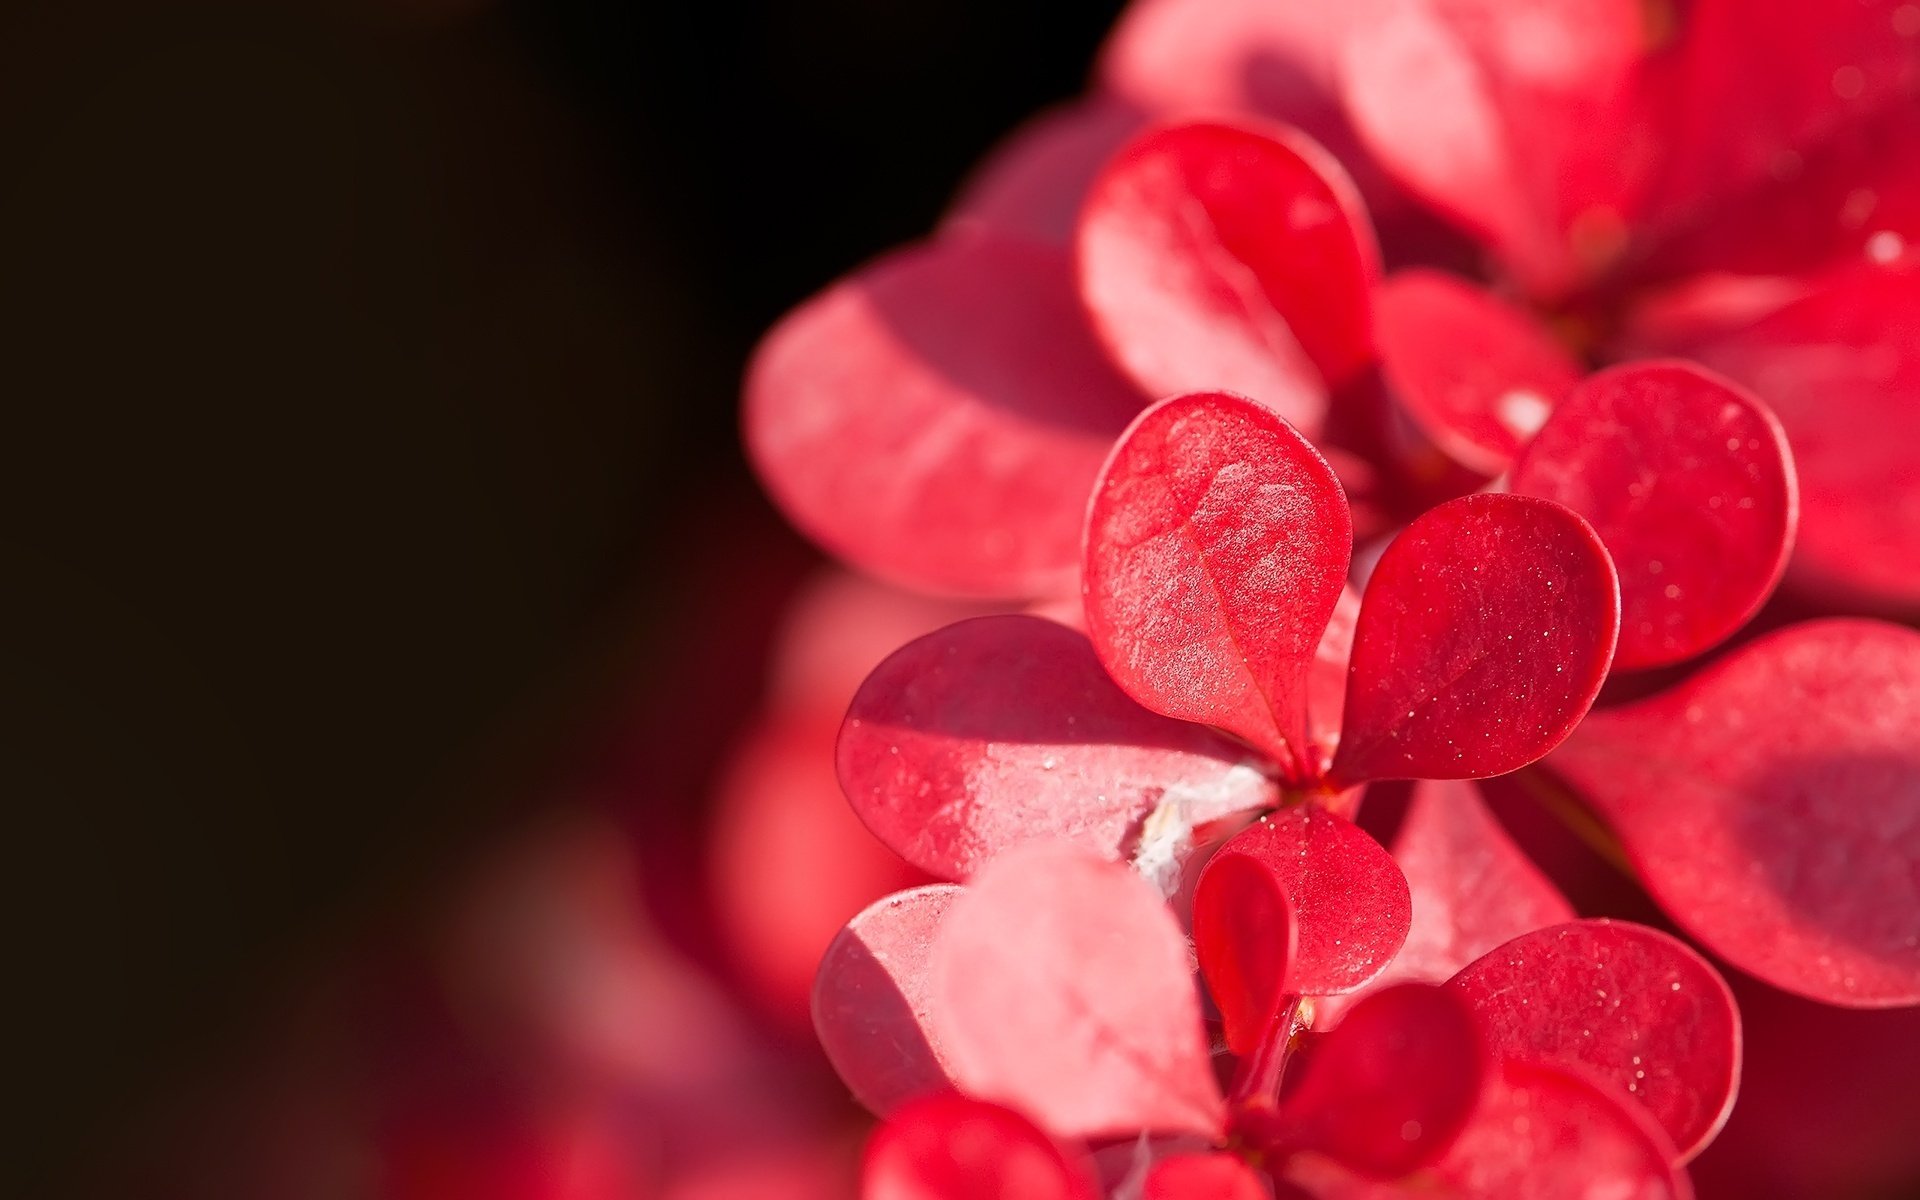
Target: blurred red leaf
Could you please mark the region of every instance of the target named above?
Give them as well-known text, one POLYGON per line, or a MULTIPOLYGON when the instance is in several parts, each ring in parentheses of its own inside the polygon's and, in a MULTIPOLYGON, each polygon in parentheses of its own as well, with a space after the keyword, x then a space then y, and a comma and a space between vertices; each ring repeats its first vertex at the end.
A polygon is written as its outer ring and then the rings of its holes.
POLYGON ((905 1106, 877 1130, 868 1145, 862 1171, 861 1200, 1097 1200, 1099 1194, 1090 1167, 1081 1155, 1069 1152, 1020 1114, 997 1105, 957 1096, 928 1097, 905 1106))

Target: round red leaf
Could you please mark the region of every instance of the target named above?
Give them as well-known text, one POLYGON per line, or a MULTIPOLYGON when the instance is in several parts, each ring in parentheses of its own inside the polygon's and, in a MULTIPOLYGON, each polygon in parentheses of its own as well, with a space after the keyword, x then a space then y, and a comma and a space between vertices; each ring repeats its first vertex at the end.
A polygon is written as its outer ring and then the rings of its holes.
POLYGON ((970 1094, 1013 1104, 1062 1137, 1131 1136, 1144 1131, 1188 1132, 1216 1138, 1222 1130, 1223 1102, 1213 1076, 1185 937, 1160 895, 1134 872, 1059 843, 1032 843, 990 862, 949 912, 933 953, 933 1021, 959 1087, 970 1094))
POLYGON ((861 1200, 1097 1200, 1099 1192, 1085 1156, 1067 1151, 1036 1125, 1010 1109, 958 1095, 923 1098, 902 1108, 875 1132, 867 1147, 862 1167, 861 1200))
POLYGON ((1209 730, 1150 713, 1123 694, 1105 674, 1084 635, 1040 617, 1006 614, 963 621, 910 643, 878 666, 854 698, 837 749, 839 779, 853 807, 874 834, 911 862, 936 875, 960 880, 1010 845, 1041 837, 1070 840, 1112 859, 1143 853, 1147 834, 1176 837, 1193 826, 1272 803, 1275 787, 1242 748, 1209 730))
POLYGON ((1741 1058, 1740 1020, 1731 993, 1716 971, 1694 951, 1665 933, 1629 923, 1590 919, 1558 925, 1518 937, 1464 968, 1448 985, 1467 999, 1494 1049, 1505 1057, 1579 1062, 1641 1101, 1663 1126, 1683 1161, 1697 1154, 1726 1123, 1738 1089, 1741 1058))
POLYGON ((1649 891, 1674 918, 1725 960, 1784 989, 1833 1004, 1866 1007, 1920 1004, 1920 633, 1865 619, 1798 624, 1742 647, 1677 686, 1648 700, 1592 715, 1550 763, 1609 818, 1649 891))
POLYGON ((1144 400, 1115 374, 1086 330, 1062 250, 983 235, 900 250, 838 283, 789 314, 761 343, 747 377, 744 419, 747 447, 764 483, 794 522, 833 553, 877 574, 920 589, 971 595, 1024 596, 1072 587, 1086 494, 1111 441, 1144 400))
POLYGON ((1474 778, 1506 773, 1541 757, 1559 743, 1587 711, 1607 673, 1619 622, 1618 586, 1605 549, 1585 520, 1555 502, 1507 494, 1463 496, 1424 513, 1390 544, 1370 577, 1356 631, 1342 737, 1331 773, 1341 786, 1382 778, 1474 778))
POLYGON ((1159 1160, 1147 1171, 1140 1194, 1142 1200, 1268 1200, 1269 1193, 1259 1177, 1240 1159, 1228 1154, 1192 1154, 1175 1155, 1159 1160))
POLYGON ((993 149, 965 182, 943 222, 943 232, 982 229, 1062 247, 1070 245, 1081 204, 1092 179, 1105 162, 1142 125, 1141 115, 1128 105, 1100 97, 1088 97, 1050 109, 1027 121, 993 149))
POLYGON ((1229 849, 1216 854, 1206 865, 1194 889, 1192 920, 1193 938, 1201 972, 1222 1018, 1227 1047, 1237 1055, 1251 1054, 1282 1016, 1288 970, 1295 953, 1296 929, 1290 902, 1279 876, 1263 859, 1229 849))
POLYGON ((1378 273, 1378 251, 1361 202, 1341 168, 1322 148, 1288 127, 1202 123, 1159 128, 1132 141, 1099 174, 1088 193, 1076 238, 1081 292, 1096 330, 1116 361, 1150 394, 1162 396, 1205 389, 1229 390, 1253 397, 1311 432, 1323 419, 1328 387, 1339 388, 1371 363, 1369 297, 1378 273))
POLYGON ((929 964, 935 937, 960 888, 948 883, 914 888, 882 898, 854 917, 830 944, 821 961, 812 993, 813 1022, 822 1047, 837 1073, 860 1102, 876 1114, 885 1115, 909 1099, 951 1088, 949 1073, 929 1020, 929 964))
POLYGON ((1266 752, 1296 784, 1315 780, 1321 770, 1308 728, 1309 673, 1341 594, 1351 549, 1350 515, 1329 465, 1301 435, 1272 413, 1247 400, 1220 393, 1172 398, 1149 409, 1126 431, 1099 477, 1088 513, 1084 583, 1088 631, 1104 665, 1123 690, 1158 713, 1228 729, 1266 752))
POLYGON ((1687 363, 1663 362, 1626 364, 1589 377, 1558 409, 1513 465, 1512 491, 1556 500, 1587 518, 1608 548, 1620 579, 1622 616, 1615 668, 1633 669, 1671 664, 1698 655, 1731 635, 1761 607, 1786 568, 1797 520, 1797 488, 1787 438, 1769 409, 1750 394, 1687 363))

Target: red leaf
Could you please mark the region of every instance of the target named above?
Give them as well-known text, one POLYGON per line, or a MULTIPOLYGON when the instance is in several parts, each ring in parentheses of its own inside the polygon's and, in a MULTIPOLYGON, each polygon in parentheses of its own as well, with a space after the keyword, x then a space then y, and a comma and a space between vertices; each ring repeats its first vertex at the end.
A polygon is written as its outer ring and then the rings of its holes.
POLYGON ((1248 400, 1221 394, 1201 394, 1166 400, 1143 413, 1122 438, 1097 481, 1088 515, 1084 588, 1089 633, 1105 667, 1124 691, 1158 713, 1228 729, 1268 753, 1296 784, 1316 779, 1321 769, 1308 732, 1309 671, 1342 591, 1351 547, 1350 517, 1338 483, 1323 457, 1280 418, 1248 400))
POLYGON ((1349 586, 1343 586, 1329 622, 1316 649, 1314 660, 1308 669, 1306 713, 1307 739, 1312 749, 1311 759, 1317 775, 1322 773, 1337 749, 1340 733, 1339 722, 1344 702, 1352 651, 1353 637, 1361 605, 1359 593, 1349 586))
POLYGON ((1016 1105, 1058 1136, 1129 1136, 1143 1131, 1188 1132, 1216 1138, 1222 1132, 1223 1102, 1213 1077, 1185 936, 1154 889, 1132 872, 1060 843, 1037 843, 1011 851, 990 862, 949 913, 933 954, 934 1025, 962 1091, 1016 1105))
POLYGON ((1740 1019, 1731 994, 1717 972, 1693 950, 1661 932, 1630 923, 1590 920, 1557 925, 1518 937, 1460 971, 1448 985, 1468 1000, 1494 1049, 1504 1057, 1581 1063, 1646 1105, 1674 1143, 1681 1162, 1694 1156, 1716 1135, 1729 1117, 1738 1088, 1741 1057, 1740 1019))
POLYGON ((1388 277, 1375 294, 1374 327, 1383 373, 1395 399, 1441 452, 1469 469, 1488 476, 1499 475, 1522 445, 1538 430, 1551 411, 1580 380, 1580 368, 1571 355, 1532 315, 1443 272, 1410 269, 1388 277))
POLYGON ((1038 617, 1006 615, 963 621, 906 645, 878 667, 858 692, 841 733, 837 756, 840 782, 855 810, 876 836, 911 862, 938 876, 960 879, 1009 846, 1035 838, 1064 838, 1113 859, 1140 852, 1143 833, 1176 836, 1192 826, 1274 802, 1274 786, 1240 748, 1212 731, 1155 715, 1130 700, 1107 678, 1084 635, 1038 617))
POLYGON ((1286 1096, 1274 1122, 1285 1150, 1314 1150, 1369 1178, 1394 1180, 1442 1157, 1473 1114, 1486 1078, 1495 1067, 1470 1012, 1457 996, 1436 985, 1410 983, 1374 992, 1358 1003, 1335 1031, 1312 1039, 1297 1089, 1286 1096))
POLYGON ((1341 743, 1330 773, 1341 787, 1379 778, 1472 778, 1504 773, 1536 760, 1560 742, 1586 712, 1607 672, 1619 622, 1618 588, 1606 551, 1583 519, 1552 501, 1498 494, 1460 497, 1423 514, 1388 547, 1371 576, 1357 626, 1341 743))
POLYGON ((1099 1194, 1090 1167, 1081 1154, 1069 1152, 1020 1114, 1001 1106, 958 1096, 927 1097, 904 1107, 874 1133, 863 1159, 861 1200, 1097 1200, 1099 1194))
POLYGON ((1690 932, 1734 965, 1787 990, 1838 1005, 1868 1007, 1920 1004, 1920 684, 1920 633, 1864 619, 1799 624, 1740 648, 1669 691, 1642 702, 1593 714, 1550 764, 1608 817, 1650 893, 1690 932))
MULTIPOLYGON (((1382 970, 1404 941, 1410 914, 1406 881, 1390 855, 1358 826, 1315 805, 1300 805, 1267 815, 1226 842, 1202 876, 1202 883, 1224 857, 1250 859, 1265 868, 1289 902, 1296 930, 1290 967, 1282 980, 1285 993, 1315 996, 1336 994, 1362 987, 1382 970)), ((1286 934, 1275 930, 1276 942, 1283 942, 1286 934)))
POLYGON ((1296 946, 1296 924, 1284 883, 1262 858, 1226 849, 1209 860, 1195 887, 1192 918, 1193 938, 1201 972, 1222 1019, 1227 1047, 1238 1056, 1253 1052, 1283 1014, 1284 986, 1296 946))
POLYGON ((1193 1154, 1176 1155, 1159 1160, 1147 1172, 1140 1195, 1143 1200, 1268 1200, 1269 1193, 1259 1177, 1241 1160, 1228 1154, 1193 1154))
POLYGON ((882 898, 854 917, 831 943, 820 962, 812 997, 813 1024, 830 1063, 858 1100, 875 1114, 885 1115, 912 1098, 951 1088, 945 1057, 930 1024, 929 964, 936 935, 961 889, 948 883, 918 887, 882 898))
POLYGON ((1686 363, 1632 363, 1591 376, 1562 404, 1513 465, 1511 491, 1556 500, 1587 518, 1609 551, 1620 579, 1622 620, 1614 667, 1627 670, 1677 663, 1701 653, 1730 636, 1760 608, 1785 570, 1797 519, 1797 488, 1787 438, 1769 409, 1744 391, 1686 363))
POLYGON ((1147 132, 1124 148, 1097 177, 1087 197, 1076 239, 1081 292, 1098 334, 1122 369, 1154 396, 1218 388, 1251 396, 1307 430, 1316 431, 1325 412, 1327 389, 1345 384, 1371 362, 1369 297, 1378 272, 1378 250, 1358 196, 1339 165, 1318 146, 1288 127, 1206 123, 1167 127, 1147 132))
POLYGON ((1086 329, 1061 251, 982 235, 900 250, 840 282, 789 314, 761 343, 747 377, 744 422, 749 451, 766 486, 796 524, 837 555, 881 576, 922 589, 972 595, 1021 596, 1071 587, 1087 490, 1112 439, 1142 404, 1142 397, 1114 374, 1086 329))
POLYGON ((1127 104, 1091 96, 1052 108, 1027 121, 995 147, 965 182, 942 224, 943 232, 982 229, 1062 247, 1070 245, 1080 208, 1092 179, 1110 156, 1139 129, 1143 117, 1127 104))

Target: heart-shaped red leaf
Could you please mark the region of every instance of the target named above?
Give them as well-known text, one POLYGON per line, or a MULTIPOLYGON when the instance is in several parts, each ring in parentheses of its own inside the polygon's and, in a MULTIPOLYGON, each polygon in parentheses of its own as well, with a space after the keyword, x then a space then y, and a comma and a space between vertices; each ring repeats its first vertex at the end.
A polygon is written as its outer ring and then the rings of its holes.
POLYGON ((1286 977, 1296 949, 1296 927, 1291 903, 1280 879, 1263 859, 1228 849, 1214 855, 1202 872, 1194 890, 1192 920, 1193 938, 1201 972, 1223 1021, 1226 1044, 1237 1055, 1253 1052, 1283 1014, 1286 977))
MULTIPOLYGON (((1229 839, 1202 874, 1201 886, 1217 864, 1235 857, 1252 861, 1268 873, 1289 902, 1295 927, 1292 960, 1282 980, 1282 990, 1290 995, 1333 995, 1362 987, 1384 969, 1403 943, 1411 915, 1406 881, 1390 855, 1372 837, 1351 822, 1315 805, 1301 805, 1272 813, 1229 839)), ((1285 932, 1274 930, 1275 939, 1284 945, 1285 932)))
POLYGON ((1088 632, 1109 673, 1125 692, 1158 713, 1228 729, 1266 752, 1297 783, 1312 782, 1321 771, 1308 729, 1309 673, 1341 594, 1351 549, 1350 514, 1330 466, 1301 435, 1272 413, 1239 397, 1210 393, 1172 398, 1148 409, 1124 434, 1097 481, 1088 515, 1084 585, 1088 632))
POLYGON ((983 229, 1065 248, 1071 242, 1081 204, 1091 180, 1106 161, 1142 125, 1142 117, 1130 105, 1094 95, 1047 110, 1027 121, 992 150, 963 185, 943 223, 943 232, 983 229))
POLYGON ((1591 920, 1562 924, 1519 936, 1463 969, 1447 985, 1467 999, 1494 1049, 1504 1057, 1578 1062, 1606 1078, 1644 1104, 1666 1130, 1683 1162, 1699 1152, 1726 1123, 1738 1088, 1741 1057, 1740 1021, 1731 993, 1716 971, 1694 951, 1666 934, 1631 923, 1591 920))
POLYGON ((1240 1159, 1228 1154, 1195 1154, 1172 1155, 1154 1163, 1145 1176, 1140 1194, 1142 1200, 1268 1200, 1269 1193, 1259 1177, 1240 1159))
POLYGON ((1085 328, 1063 250, 983 235, 900 250, 831 287, 788 315, 761 343, 747 377, 744 420, 747 446, 763 482, 796 524, 834 553, 873 573, 924 590, 986 596, 1025 596, 1072 587, 1086 494, 1112 439, 1145 399, 1115 374, 1085 328))
POLYGON ((1506 773, 1541 757, 1561 741, 1587 711, 1606 676, 1619 624, 1618 586, 1605 549, 1585 520, 1555 502, 1506 494, 1485 494, 1451 500, 1419 517, 1390 544, 1370 577, 1357 627, 1341 742, 1330 774, 1341 787, 1382 778, 1474 778, 1506 773))
POLYGON ((1324 417, 1328 388, 1343 385, 1371 363, 1370 293, 1378 274, 1378 252, 1361 201, 1338 163, 1305 136, 1283 126, 1200 123, 1154 129, 1131 142, 1105 167, 1088 192, 1076 238, 1080 288, 1095 328, 1117 363, 1148 393, 1161 396, 1216 388, 1251 396, 1311 433, 1324 417))
POLYGON ((1145 823, 1155 817, 1154 834, 1177 837, 1193 826, 1273 802, 1274 786, 1241 748, 1210 730, 1152 714, 1124 695, 1105 674, 1085 636, 1040 617, 1005 615, 963 621, 902 647, 878 667, 855 696, 837 750, 839 778, 857 814, 881 840, 915 865, 943 878, 964 879, 988 858, 1012 845, 1035 838, 1064 838, 1114 859, 1140 853, 1145 823))
POLYGON ((950 1077, 929 1020, 929 967, 933 944, 947 912, 962 889, 948 883, 914 888, 882 898, 854 917, 830 944, 820 963, 812 996, 813 1023, 822 1047, 837 1073, 861 1104, 883 1116, 910 1099, 951 1088, 950 1077))
POLYGON ((1735 650, 1678 686, 1644 701, 1592 715, 1550 763, 1609 819, 1648 890, 1674 918, 1725 960, 1784 989, 1833 1004, 1866 1007, 1920 1004, 1920 633, 1874 620, 1832 620, 1795 625, 1735 650))
POLYGON ((1213 1076, 1185 937, 1160 895, 1134 872, 1061 843, 1032 843, 1002 855, 986 866, 947 914, 933 960, 934 1024, 958 1085, 967 1093, 1016 1105, 1061 1137, 1130 1136, 1144 1131, 1187 1132, 1215 1138, 1222 1132, 1223 1102, 1213 1076))
POLYGON ((1531 315, 1470 284, 1441 272, 1415 269, 1390 276, 1375 293, 1374 329, 1383 375, 1396 401, 1441 452, 1470 470, 1489 476, 1498 475, 1581 377, 1573 356, 1531 315))
POLYGON ((1716 645, 1744 624, 1769 596, 1785 570, 1798 518, 1797 487, 1786 436, 1769 409, 1748 393, 1687 363, 1660 362, 1627 364, 1591 376, 1564 402, 1512 465, 1511 491, 1557 500, 1587 518, 1607 546, 1620 579, 1622 617, 1614 667, 1627 670, 1681 662, 1716 645))
POLYGON ((1022 1115, 996 1104, 952 1095, 924 1098, 903 1107, 875 1131, 865 1151, 861 1181, 861 1200, 984 1200, 991 1197, 1019 1200, 1097 1200, 1099 1193, 1090 1165, 1082 1154, 1069 1152, 1022 1115))

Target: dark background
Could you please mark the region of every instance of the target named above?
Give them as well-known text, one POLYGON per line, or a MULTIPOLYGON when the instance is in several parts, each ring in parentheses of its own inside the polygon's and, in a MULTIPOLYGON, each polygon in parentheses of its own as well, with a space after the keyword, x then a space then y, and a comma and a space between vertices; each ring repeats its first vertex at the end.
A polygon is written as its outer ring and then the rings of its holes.
POLYGON ((765 557, 770 578, 789 579, 805 553, 757 498, 734 444, 735 391, 744 356, 769 321, 836 273, 928 227, 969 164, 1023 114, 1076 90, 1116 1, 832 0, 678 6, 572 0, 499 4, 454 0, 102 5, 6 5, 0 28, 0 388, 7 413, 1 505, 10 615, 0 625, 0 784, 6 804, 10 1092, 22 1103, 7 1156, 31 1195, 113 1158, 130 1130, 303 988, 310 963, 383 927, 481 836, 522 816, 576 733, 688 617, 681 593, 692 564, 765 557))

